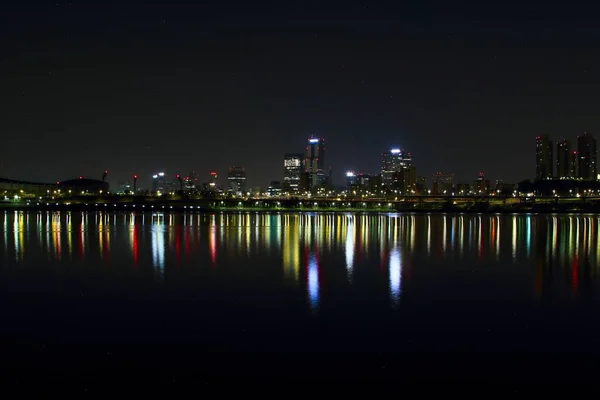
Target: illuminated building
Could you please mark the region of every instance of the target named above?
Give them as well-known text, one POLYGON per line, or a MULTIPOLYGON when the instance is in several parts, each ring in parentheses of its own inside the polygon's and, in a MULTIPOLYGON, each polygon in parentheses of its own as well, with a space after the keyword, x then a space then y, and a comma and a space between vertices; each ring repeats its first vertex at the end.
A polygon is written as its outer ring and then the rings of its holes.
POLYGON ((268 195, 271 196, 279 196, 281 193, 281 182, 279 181, 271 181, 271 182, 267 190, 268 195))
POLYGON ((160 172, 155 174, 152 176, 152 192, 154 192, 158 194, 163 194, 168 192, 168 186, 165 174, 164 172, 160 172))
POLYGON ((309 189, 312 190, 325 183, 326 179, 325 170, 325 146, 324 139, 322 138, 311 137, 307 146, 305 154, 304 170, 308 173, 308 181, 309 189))
POLYGON ((347 190, 351 190, 352 188, 353 187, 357 185, 357 176, 353 171, 350 171, 346 172, 346 188, 347 190))
POLYGON ((0 178, 0 190, 5 194, 20 194, 43 196, 61 191, 66 192, 70 190, 76 193, 100 193, 109 191, 109 184, 104 181, 80 177, 79 179, 75 179, 53 183, 41 183, 13 180, 12 179, 0 178))
POLYGON ((284 155, 284 183, 285 189, 292 193, 296 193, 300 191, 301 181, 301 177, 303 169, 303 160, 304 156, 300 153, 289 153, 284 155))
POLYGON ((577 171, 577 164, 578 156, 577 151, 573 151, 570 156, 569 161, 569 166, 570 176, 572 177, 576 177, 578 176, 577 171))
POLYGON ((415 192, 416 186, 416 168, 413 166, 407 166, 393 173, 392 178, 391 189, 399 192, 403 194, 411 194, 415 192))
POLYGON ((119 192, 122 193, 129 193, 131 190, 132 192, 132 186, 130 182, 128 181, 120 181, 118 182, 119 192))
POLYGON ((536 136, 536 179, 539 180, 552 179, 553 175, 553 153, 552 142, 548 134, 536 136))
POLYGON ((438 195, 445 194, 449 195, 452 193, 454 185, 454 177, 452 173, 447 175, 440 172, 434 174, 432 181, 432 194, 438 195))
POLYGON ((556 148, 556 177, 560 179, 571 178, 575 177, 572 173, 572 160, 573 154, 571 150, 571 142, 567 139, 563 139, 557 143, 556 148))
POLYGON ((418 176, 416 180, 416 192, 420 194, 428 193, 427 192, 427 178, 422 176, 418 176))
POLYGON ((188 176, 184 179, 184 185, 185 191, 190 192, 191 192, 197 189, 198 183, 198 177, 195 171, 191 171, 188 176))
POLYGON ((236 195, 240 195, 246 192, 246 173, 244 167, 231 166, 228 171, 228 191, 236 195))
MULTIPOLYGON (((398 177, 397 173, 405 172, 403 170, 412 166, 412 158, 410 153, 397 149, 393 149, 388 152, 382 153, 381 168, 382 184, 385 189, 389 190, 393 189, 394 183, 394 177, 396 174, 396 181, 398 177)), ((412 185, 416 185, 416 177, 415 175, 412 185)))
POLYGON ((464 183, 458 183, 456 186, 455 190, 455 194, 458 195, 466 195, 470 194, 472 189, 470 184, 464 183))
POLYGON ((597 180, 597 145, 595 137, 593 135, 586 132, 578 137, 578 177, 585 180, 597 180))
POLYGON ((473 188, 475 194, 481 195, 485 195, 489 194, 490 186, 490 181, 485 179, 484 173, 480 172, 478 176, 478 177, 474 183, 473 188))

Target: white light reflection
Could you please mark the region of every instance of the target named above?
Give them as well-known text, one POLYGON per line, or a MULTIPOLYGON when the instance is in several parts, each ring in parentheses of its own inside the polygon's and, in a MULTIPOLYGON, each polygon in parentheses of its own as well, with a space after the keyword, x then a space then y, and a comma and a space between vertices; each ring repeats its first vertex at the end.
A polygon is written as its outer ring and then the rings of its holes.
POLYGON ((446 254, 446 242, 448 233, 447 230, 447 216, 444 216, 443 219, 443 223, 442 242, 442 251, 445 256, 446 254))
POLYGON ((353 269, 354 263, 355 241, 355 236, 356 232, 355 225, 353 220, 353 216, 349 216, 349 222, 347 228, 345 248, 346 264, 348 282, 351 283, 352 281, 353 269))
POLYGON ((13 221, 13 231, 15 247, 15 252, 16 262, 21 261, 19 260, 20 250, 19 229, 19 213, 15 210, 13 221))
POLYGON ((390 254, 389 271, 389 283, 391 300, 393 305, 398 305, 400 299, 401 289, 401 272, 402 268, 401 261, 401 256, 399 248, 397 246, 391 250, 390 254))
POLYGON ((500 225, 501 221, 499 216, 497 216, 496 219, 496 259, 499 260, 500 256, 500 234, 501 236, 500 225))
POLYGON ((318 265, 317 259, 315 255, 311 254, 309 259, 308 270, 308 293, 311 307, 315 312, 318 308, 319 302, 319 290, 318 265))
POLYGON ((431 218, 429 215, 427 218, 427 254, 430 255, 431 251, 431 218))
POLYGON ((526 222, 526 248, 527 256, 529 257, 531 249, 531 218, 532 217, 528 216, 526 222))
POLYGON ((153 257, 153 264, 160 276, 163 276, 165 253, 164 255, 165 247, 165 230, 164 226, 154 224, 152 227, 152 244, 151 242, 153 257))
POLYGON ((5 254, 8 254, 8 221, 7 214, 8 213, 4 212, 4 242, 5 254))

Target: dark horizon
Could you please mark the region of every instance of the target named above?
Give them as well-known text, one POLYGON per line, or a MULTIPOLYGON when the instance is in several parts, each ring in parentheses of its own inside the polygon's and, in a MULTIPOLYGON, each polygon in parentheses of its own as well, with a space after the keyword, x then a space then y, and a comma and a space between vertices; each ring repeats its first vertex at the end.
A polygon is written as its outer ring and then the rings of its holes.
POLYGON ((472 182, 482 170, 490 180, 502 179, 512 183, 535 176, 535 135, 547 132, 553 139, 574 138, 583 131, 600 132, 594 96, 600 83, 595 43, 600 36, 594 20, 594 4, 542 5, 490 2, 464 6, 437 1, 407 3, 346 1, 321 5, 304 2, 247 4, 240 1, 205 2, 200 5, 162 5, 139 2, 33 2, 9 4, 0 18, 0 43, 4 51, 0 64, 3 149, 0 161, 0 176, 20 180, 50 182, 83 176, 98 179, 108 169, 110 183, 140 175, 139 187, 148 186, 151 175, 161 169, 173 176, 194 170, 202 177, 215 169, 224 180, 228 165, 245 166, 250 188, 283 178, 283 154, 303 151, 310 134, 327 139, 327 164, 332 166, 336 184, 348 169, 371 174, 378 172, 381 153, 395 146, 411 152, 419 176, 431 177, 434 172, 454 173, 457 181, 472 182))

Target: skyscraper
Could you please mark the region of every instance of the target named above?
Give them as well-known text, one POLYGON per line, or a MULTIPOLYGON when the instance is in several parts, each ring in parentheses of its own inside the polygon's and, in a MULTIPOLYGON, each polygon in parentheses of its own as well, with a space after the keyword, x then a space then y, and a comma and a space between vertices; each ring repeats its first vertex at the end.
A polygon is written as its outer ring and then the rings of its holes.
POLYGON ((543 135, 538 135, 536 138, 536 179, 538 180, 551 179, 553 176, 553 153, 552 142, 550 139, 549 135, 545 134, 543 135))
POLYGON ((381 168, 382 183, 385 188, 389 190, 392 186, 394 181, 394 175, 404 169, 412 166, 412 158, 410 153, 399 149, 393 149, 388 152, 382 153, 381 168))
POLYGON ((166 179, 165 173, 164 172, 160 172, 155 174, 152 176, 152 192, 156 192, 158 194, 164 194, 168 192, 168 185, 166 179))
POLYGON ((304 156, 300 153, 289 153, 284 155, 284 184, 285 190, 291 193, 296 193, 300 190, 300 186, 301 176, 303 169, 303 160, 304 156))
POLYGON ((571 160, 572 154, 570 141, 567 139, 563 139, 557 143, 556 148, 556 177, 564 179, 565 178, 570 178, 575 177, 571 173, 571 160))
POLYGON ((319 138, 312 136, 314 137, 309 138, 309 142, 306 149, 304 166, 305 172, 307 172, 309 176, 309 187, 311 190, 325 183, 325 144, 323 138, 319 138))
POLYGON ((586 132, 578 137, 578 177, 587 180, 597 180, 597 145, 595 137, 591 134, 586 132))
POLYGON ((246 173, 244 167, 235 166, 231 166, 228 171, 228 191, 235 195, 240 195, 246 192, 246 173))
POLYGON ((578 176, 577 171, 577 164, 578 156, 577 151, 573 151, 570 155, 569 160, 569 172, 571 177, 576 177, 578 176))

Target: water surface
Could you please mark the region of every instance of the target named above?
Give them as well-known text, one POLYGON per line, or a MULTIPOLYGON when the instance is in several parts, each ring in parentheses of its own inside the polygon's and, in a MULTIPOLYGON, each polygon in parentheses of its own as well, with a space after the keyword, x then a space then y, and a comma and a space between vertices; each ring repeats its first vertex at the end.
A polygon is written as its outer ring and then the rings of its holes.
POLYGON ((442 375, 465 359, 496 360, 494 365, 521 357, 543 366, 550 360, 557 365, 568 359, 589 371, 600 350, 599 218, 583 215, 527 215, 391 214, 387 215, 218 213, 214 214, 35 212, 0 212, 0 285, 3 353, 25 366, 47 366, 83 364, 156 366, 211 363, 243 358, 254 372, 285 373, 268 360, 270 356, 306 372, 322 366, 321 373, 330 374, 351 363, 353 373, 368 365, 368 373, 374 376, 424 360, 447 359, 442 375))

